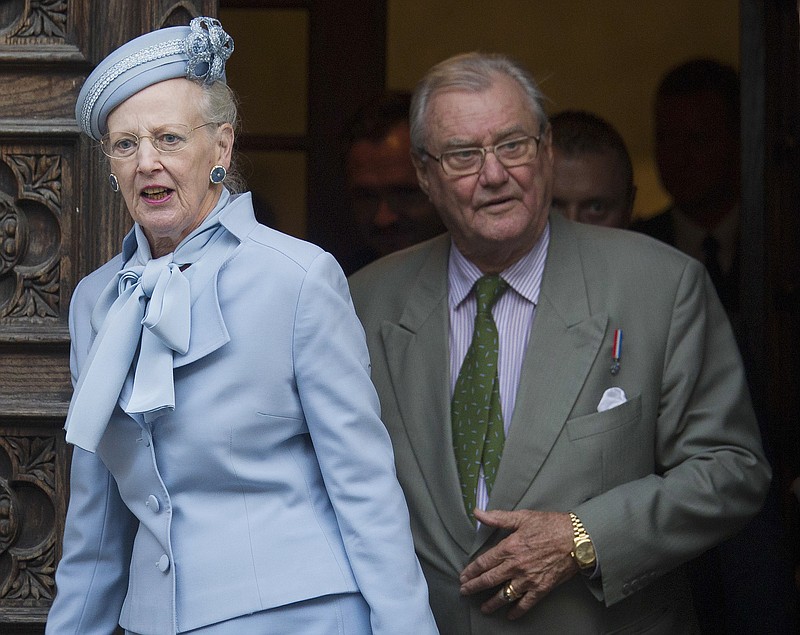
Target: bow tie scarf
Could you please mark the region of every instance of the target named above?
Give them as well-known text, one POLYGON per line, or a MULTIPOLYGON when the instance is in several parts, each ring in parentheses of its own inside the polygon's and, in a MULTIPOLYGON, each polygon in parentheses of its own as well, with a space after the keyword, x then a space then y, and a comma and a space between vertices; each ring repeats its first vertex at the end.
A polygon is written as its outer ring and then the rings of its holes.
POLYGON ((133 387, 129 400, 124 409, 129 413, 142 413, 148 423, 167 411, 174 410, 174 385, 172 379, 173 351, 183 355, 188 351, 190 331, 190 293, 189 282, 174 262, 164 263, 158 258, 147 263, 141 272, 130 270, 123 271, 120 280, 121 296, 129 291, 122 291, 123 285, 128 286, 132 297, 138 296, 142 305, 146 306, 140 328, 140 350, 134 374, 133 387), (150 298, 143 303, 142 298, 150 298))
POLYGON ((136 228, 140 247, 136 258, 117 274, 100 296, 92 317, 92 323, 103 322, 76 387, 65 424, 67 441, 92 452, 96 449, 118 402, 127 414, 140 414, 148 424, 175 407, 173 368, 174 353, 184 354, 188 351, 191 331, 191 308, 192 298, 189 280, 182 270, 182 265, 195 262, 225 230, 216 221, 199 228, 179 245, 175 252, 156 259, 150 259, 143 234, 136 228), (121 392, 132 374, 132 389, 121 399, 121 392))

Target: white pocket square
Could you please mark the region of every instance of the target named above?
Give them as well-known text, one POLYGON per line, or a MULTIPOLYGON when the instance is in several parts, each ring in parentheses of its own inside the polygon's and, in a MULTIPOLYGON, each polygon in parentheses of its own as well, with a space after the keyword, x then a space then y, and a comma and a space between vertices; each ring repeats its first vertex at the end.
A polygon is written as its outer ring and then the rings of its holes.
POLYGON ((605 391, 597 407, 597 412, 602 412, 618 406, 626 402, 627 398, 624 391, 618 387, 611 387, 605 391))

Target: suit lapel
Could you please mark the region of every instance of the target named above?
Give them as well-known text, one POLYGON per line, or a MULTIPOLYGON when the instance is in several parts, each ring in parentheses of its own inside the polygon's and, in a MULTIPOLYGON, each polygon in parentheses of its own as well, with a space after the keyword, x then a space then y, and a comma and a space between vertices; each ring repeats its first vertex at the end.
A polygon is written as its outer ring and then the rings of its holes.
POLYGON ((447 279, 446 275, 450 236, 446 235, 435 244, 428 260, 408 294, 409 299, 397 324, 387 322, 383 324, 381 332, 386 352, 391 380, 410 443, 420 465, 435 467, 421 472, 421 476, 451 536, 467 552, 474 539, 475 530, 466 514, 462 501, 458 475, 453 451, 450 418, 448 311, 447 279))
MULTIPOLYGON (((590 314, 586 285, 578 242, 568 224, 560 218, 552 218, 551 223, 551 237, 538 305, 524 361, 510 429, 489 506, 496 509, 515 509, 531 486, 561 431, 580 392, 601 345, 608 321, 607 314, 590 314)), ((478 549, 493 532, 492 528, 482 527, 472 548, 478 549)))

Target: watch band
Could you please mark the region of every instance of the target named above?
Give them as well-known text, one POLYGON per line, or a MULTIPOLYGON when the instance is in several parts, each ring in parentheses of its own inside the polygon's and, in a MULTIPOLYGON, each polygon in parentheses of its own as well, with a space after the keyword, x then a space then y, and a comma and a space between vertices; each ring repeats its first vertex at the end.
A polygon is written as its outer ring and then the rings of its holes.
POLYGON ((596 558, 591 538, 579 518, 573 512, 569 512, 569 514, 573 529, 573 549, 570 555, 585 575, 589 575, 596 568, 596 558))
POLYGON ((573 529, 573 536, 575 541, 583 539, 588 539, 589 537, 588 533, 585 529, 581 521, 573 512, 569 512, 569 514, 573 529))

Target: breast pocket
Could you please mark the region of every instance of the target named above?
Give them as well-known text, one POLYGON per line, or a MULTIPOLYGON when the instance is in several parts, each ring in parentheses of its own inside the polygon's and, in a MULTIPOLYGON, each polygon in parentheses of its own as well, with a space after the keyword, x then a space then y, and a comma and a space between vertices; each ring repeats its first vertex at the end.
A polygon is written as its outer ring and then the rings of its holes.
POLYGON ((577 456, 600 468, 594 477, 600 481, 595 483, 601 492, 618 485, 652 473, 654 464, 654 428, 642 421, 642 410, 641 395, 636 395, 624 403, 605 411, 582 416, 568 420, 566 426, 568 436, 577 456))
POLYGON ((570 440, 575 440, 594 435, 605 433, 627 425, 641 418, 641 396, 637 395, 621 404, 605 411, 593 413, 568 420, 567 425, 570 440))

